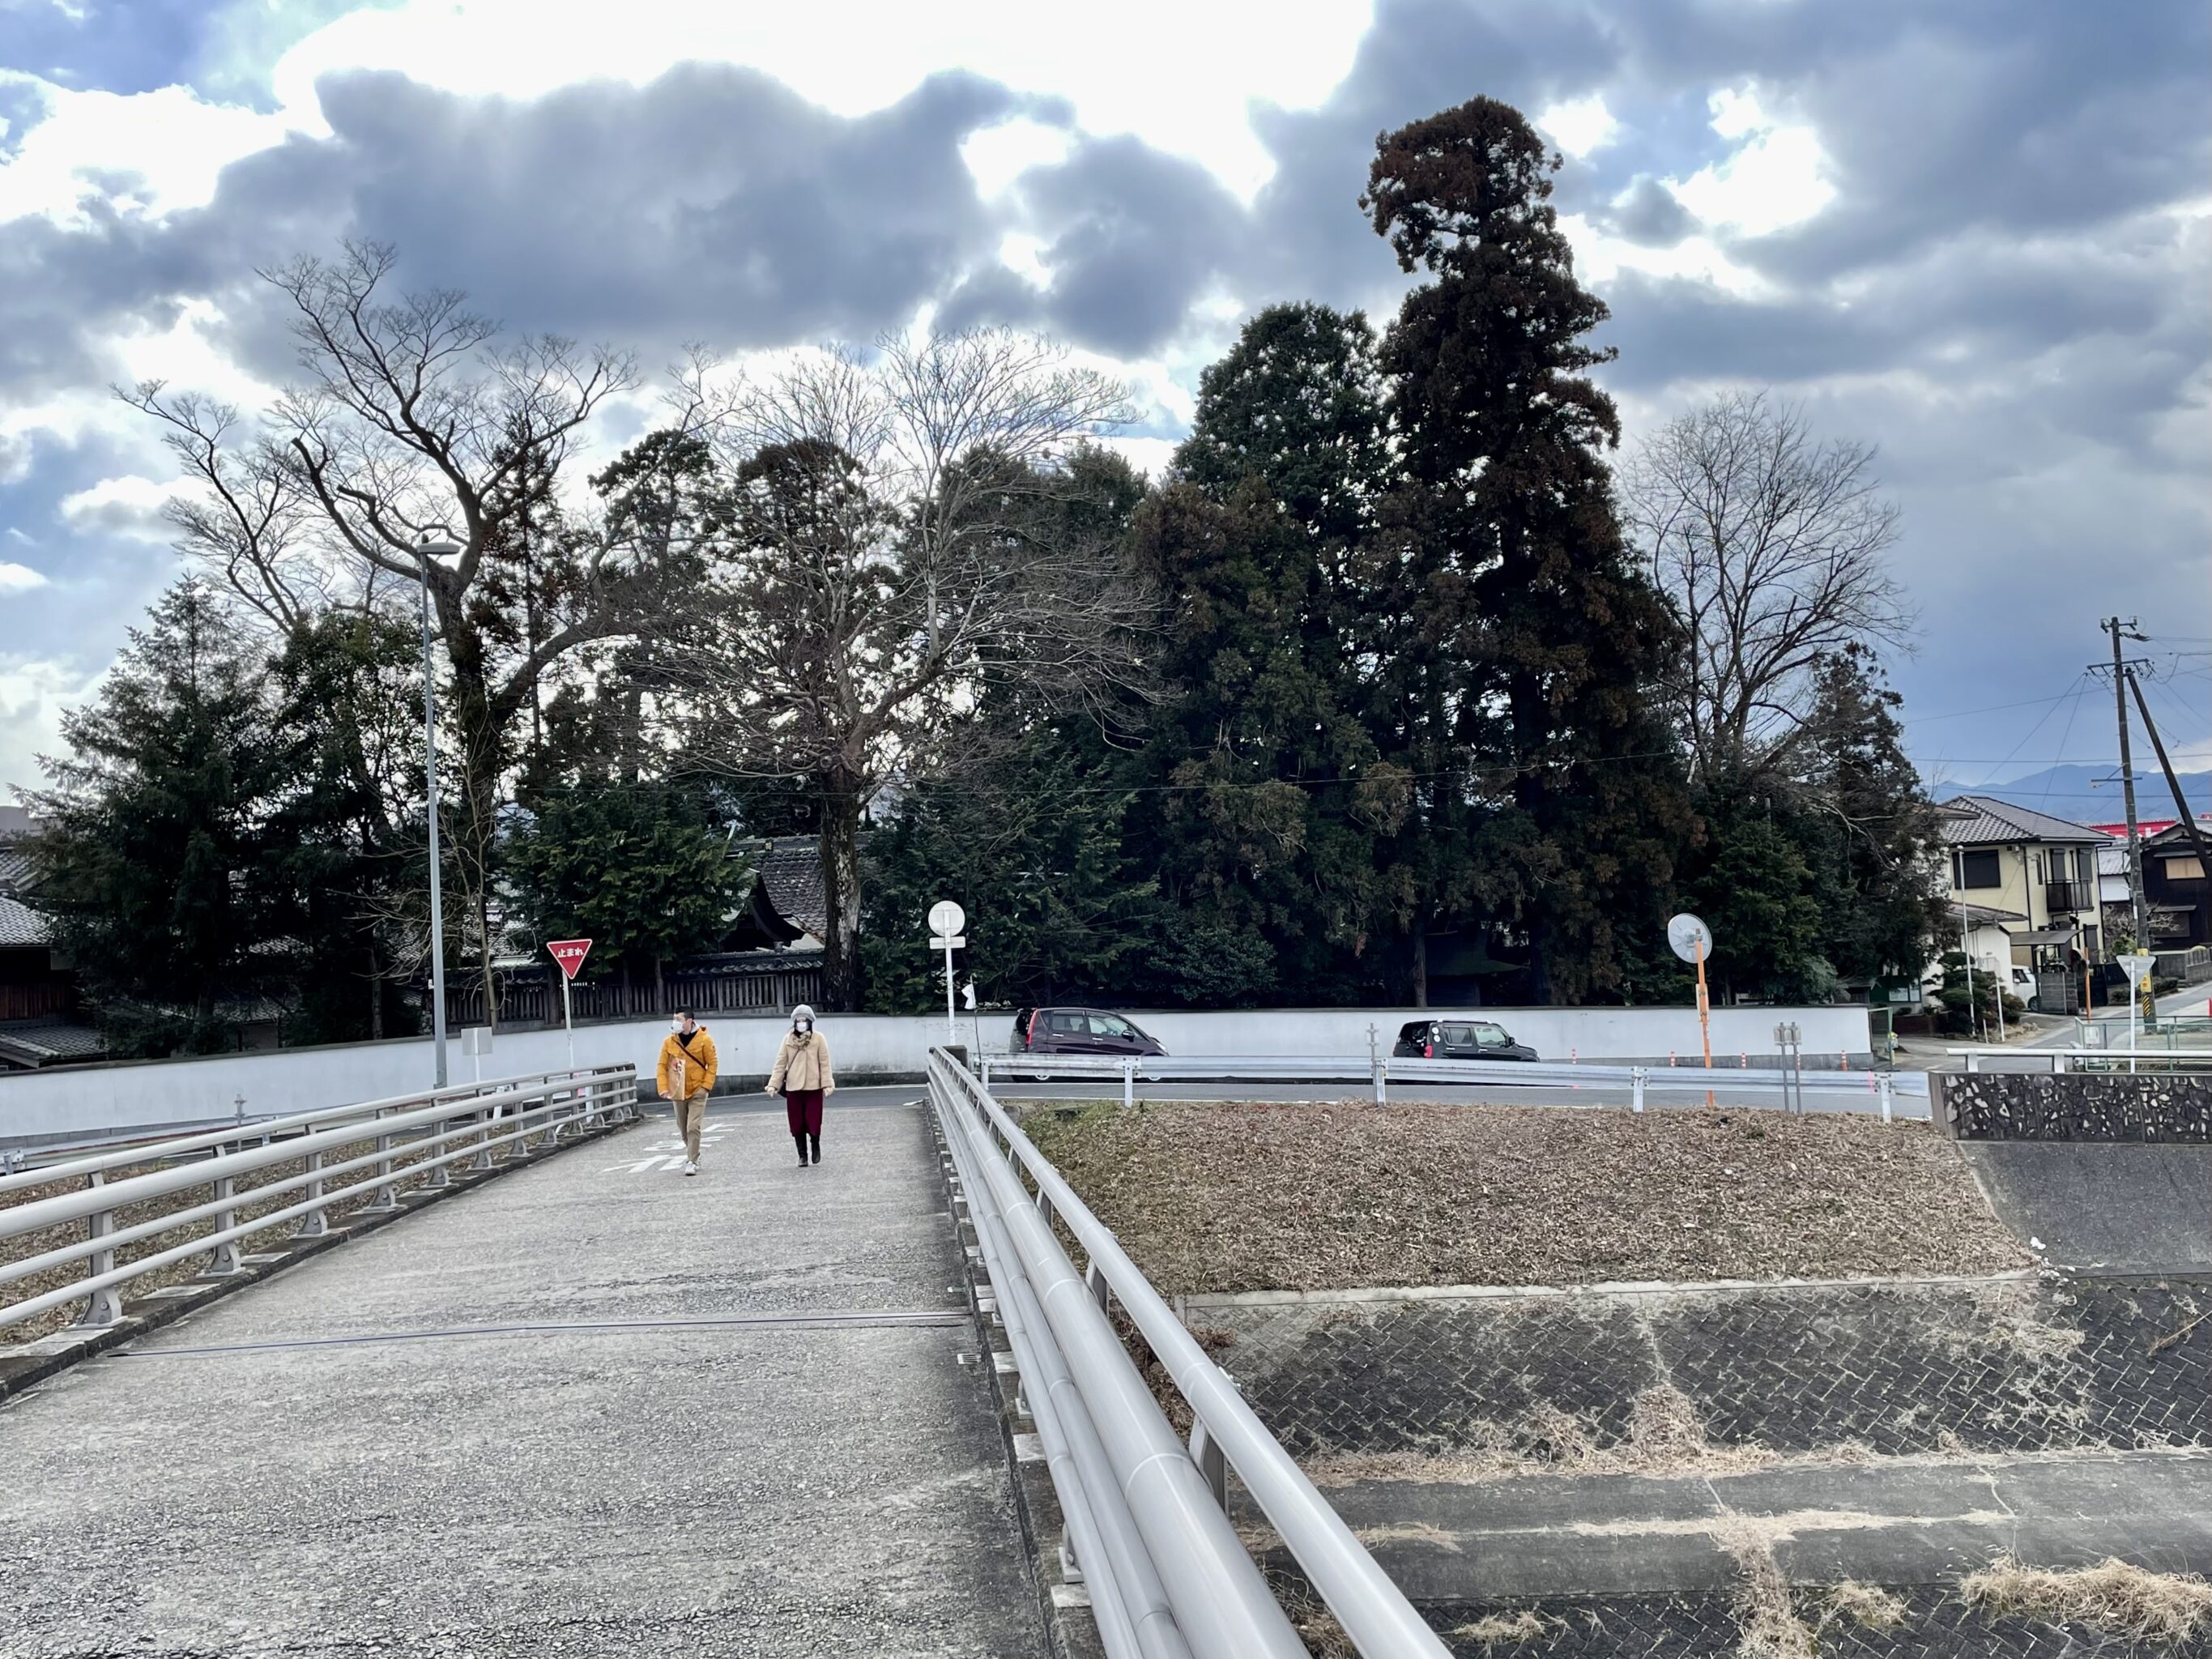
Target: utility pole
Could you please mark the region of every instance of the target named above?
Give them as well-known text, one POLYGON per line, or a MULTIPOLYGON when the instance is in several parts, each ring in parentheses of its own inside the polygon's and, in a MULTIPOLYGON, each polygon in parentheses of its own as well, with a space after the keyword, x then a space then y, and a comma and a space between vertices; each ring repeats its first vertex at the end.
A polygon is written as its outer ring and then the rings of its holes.
MULTIPOLYGON (((2142 641, 2147 638, 2137 631, 2137 619, 2131 618, 2124 624, 2115 616, 2100 623, 2100 628, 2110 634, 2112 645, 2112 676, 2114 688, 2127 835, 2128 878, 2136 951, 2146 951, 2148 942, 2141 849, 2127 710, 2126 665, 2122 654, 2123 639, 2142 641)), ((2106 956, 2113 955, 2106 940, 2106 956)))

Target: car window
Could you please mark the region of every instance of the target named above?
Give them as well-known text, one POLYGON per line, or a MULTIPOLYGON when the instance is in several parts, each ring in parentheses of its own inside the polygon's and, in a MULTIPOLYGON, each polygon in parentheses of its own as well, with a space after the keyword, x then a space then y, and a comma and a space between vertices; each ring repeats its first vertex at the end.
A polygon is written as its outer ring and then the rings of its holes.
POLYGON ((1134 1037, 1134 1032, 1126 1021, 1109 1014, 1094 1013, 1089 1016, 1090 1028, 1092 1036, 1118 1039, 1134 1037))
POLYGON ((1448 1046, 1462 1047, 1472 1045, 1475 1040, 1475 1027, 1464 1024, 1445 1024, 1442 1029, 1443 1042, 1448 1046))
POLYGON ((1056 1035, 1077 1036, 1087 1035, 1087 1024, 1082 1014, 1056 1012, 1048 1015, 1048 1029, 1056 1035))
POLYGON ((1403 1025, 1399 1034, 1399 1041, 1408 1042, 1426 1042, 1429 1039, 1430 1025, 1429 1022, 1413 1022, 1403 1025))
POLYGON ((1480 1046, 1508 1046, 1511 1040, 1503 1028, 1494 1024, 1482 1024, 1475 1027, 1475 1041, 1480 1046))

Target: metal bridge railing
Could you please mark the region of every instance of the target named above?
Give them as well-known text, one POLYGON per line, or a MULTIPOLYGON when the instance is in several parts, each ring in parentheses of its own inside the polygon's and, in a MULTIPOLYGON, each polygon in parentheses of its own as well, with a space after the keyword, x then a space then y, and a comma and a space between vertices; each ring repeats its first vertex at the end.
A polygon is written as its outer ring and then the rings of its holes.
POLYGON ((466 1159, 477 1170, 494 1167, 493 1150, 506 1146, 509 1158, 528 1158, 532 1138, 545 1150, 568 1130, 637 1115, 635 1068, 626 1065, 539 1074, 310 1112, 152 1143, 0 1177, 0 1194, 82 1178, 85 1188, 0 1209, 0 1246, 59 1227, 83 1224, 85 1237, 0 1263, 0 1288, 79 1261, 86 1273, 55 1289, 0 1305, 2 1328, 79 1300, 88 1302, 83 1324, 110 1324, 121 1317, 121 1285, 198 1255, 213 1255, 203 1277, 224 1277, 244 1271, 238 1244, 248 1236, 294 1222, 295 1237, 327 1232, 329 1208, 367 1197, 370 1211, 398 1208, 397 1183, 423 1176, 431 1189, 449 1185, 449 1166, 466 1159), (119 1228, 117 1213, 131 1206, 158 1202, 198 1187, 209 1187, 210 1197, 119 1228), (118 1266, 117 1251, 204 1222, 213 1230, 118 1266), (302 1169, 240 1191, 239 1178, 295 1161, 302 1169), (241 1219, 240 1210, 295 1192, 298 1200, 241 1219), (109 1170, 151 1163, 167 1165, 113 1182, 109 1170), (373 1139, 373 1150, 331 1162, 329 1154, 373 1139))
POLYGON ((0 1194, 64 1178, 185 1156, 269 1135, 297 1133, 320 1124, 356 1121, 364 1114, 446 1100, 472 1100, 485 1094, 543 1082, 558 1084, 623 1067, 604 1066, 514 1074, 507 1077, 449 1085, 446 1088, 282 1115, 246 1115, 241 1105, 238 1115, 178 1125, 168 1132, 149 1129, 104 1134, 83 1139, 25 1141, 0 1137, 0 1194))
MULTIPOLYGON (((2170 1038, 2160 1038, 2160 1047, 2146 1042, 2139 1047, 2033 1047, 1996 1045, 1960 1045, 1946 1048, 1947 1055, 1963 1058, 1967 1073, 1990 1069, 2019 1071, 2026 1068, 2015 1063, 1993 1068, 1984 1066, 1984 1060, 2043 1062, 2052 1075, 2073 1073, 2202 1072, 2212 1070, 2212 1047, 2173 1047, 2170 1038)), ((2203 1036, 2192 1036, 2191 1042, 2203 1043, 2203 1036)))
POLYGON ((1291 1659, 1307 1651, 1232 1526, 1225 1510, 1227 1473, 1232 1469, 1365 1659, 1444 1659, 1447 1650, 1104 1228, 965 1065, 940 1048, 927 1061, 930 1098, 951 1156, 1066 1524, 1069 1564, 1085 1585, 1109 1659, 1291 1659), (1194 1415, 1189 1444, 1176 1437, 1108 1316, 1117 1302, 1194 1415), (1054 1233, 1055 1218, 1086 1258, 1079 1273, 1054 1233))

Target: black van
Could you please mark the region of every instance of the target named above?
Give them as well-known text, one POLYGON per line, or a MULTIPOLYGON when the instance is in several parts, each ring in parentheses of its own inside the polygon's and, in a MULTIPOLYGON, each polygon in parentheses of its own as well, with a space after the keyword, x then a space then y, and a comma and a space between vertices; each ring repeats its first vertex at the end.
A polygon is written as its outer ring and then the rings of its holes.
POLYGON ((1541 1058, 1534 1048, 1516 1042, 1503 1027, 1491 1021, 1446 1017, 1409 1023, 1401 1027, 1393 1052, 1395 1056, 1508 1061, 1534 1061, 1541 1058))

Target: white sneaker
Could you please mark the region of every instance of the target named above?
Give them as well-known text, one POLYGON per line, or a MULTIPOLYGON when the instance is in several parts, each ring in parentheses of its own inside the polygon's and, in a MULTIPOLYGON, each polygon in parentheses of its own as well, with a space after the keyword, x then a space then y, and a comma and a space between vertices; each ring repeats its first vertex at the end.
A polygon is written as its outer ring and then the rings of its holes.
POLYGON ((684 1168, 684 1172, 687 1176, 696 1176, 698 1172, 698 1167, 696 1161, 687 1160, 684 1168))

